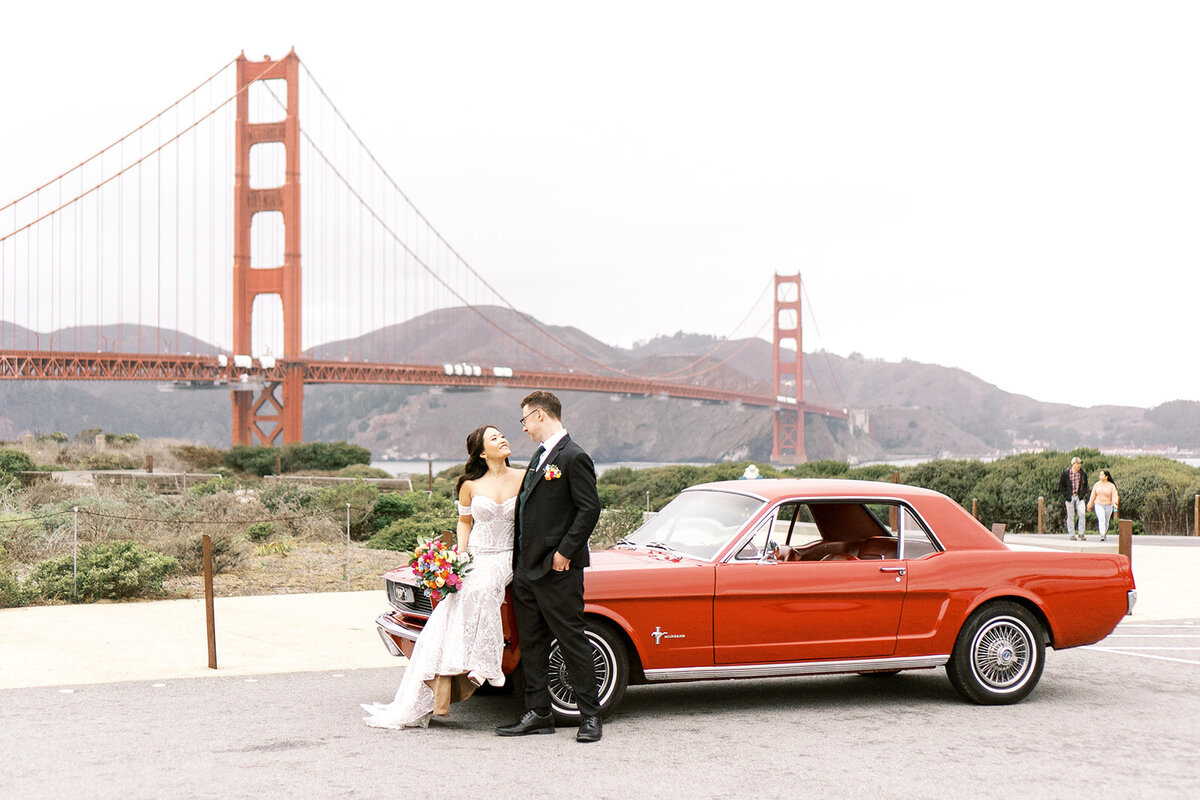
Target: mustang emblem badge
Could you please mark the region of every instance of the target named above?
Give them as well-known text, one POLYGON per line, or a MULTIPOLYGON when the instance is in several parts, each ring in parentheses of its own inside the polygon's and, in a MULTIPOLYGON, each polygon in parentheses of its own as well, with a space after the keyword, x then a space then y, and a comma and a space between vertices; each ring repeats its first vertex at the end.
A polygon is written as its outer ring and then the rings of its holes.
POLYGON ((654 638, 656 646, 660 644, 663 638, 672 639, 682 639, 687 637, 683 634, 672 634, 662 631, 660 626, 656 626, 656 629, 650 635, 654 638))

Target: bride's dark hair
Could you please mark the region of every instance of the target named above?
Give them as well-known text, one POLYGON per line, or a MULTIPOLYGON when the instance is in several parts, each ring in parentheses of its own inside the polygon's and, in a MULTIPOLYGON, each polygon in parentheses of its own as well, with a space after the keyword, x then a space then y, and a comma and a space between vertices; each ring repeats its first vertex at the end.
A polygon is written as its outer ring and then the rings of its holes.
MULTIPOLYGON (((472 431, 467 437, 466 442, 468 457, 463 474, 458 479, 455 489, 456 500, 465 481, 475 480, 485 475, 489 469, 483 454, 485 437, 485 433, 489 428, 499 430, 495 425, 485 424, 472 431)), ((506 467, 509 463, 506 457, 505 461, 506 467)))

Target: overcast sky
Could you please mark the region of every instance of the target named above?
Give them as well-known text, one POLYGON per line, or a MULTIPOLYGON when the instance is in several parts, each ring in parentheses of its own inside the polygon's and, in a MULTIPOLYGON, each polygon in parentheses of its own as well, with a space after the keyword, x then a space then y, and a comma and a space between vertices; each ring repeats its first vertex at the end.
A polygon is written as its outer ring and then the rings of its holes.
POLYGON ((0 203, 7 202, 97 151, 166 106, 243 50, 252 58, 283 56, 291 46, 401 186, 451 243, 515 305, 548 323, 574 326, 619 346, 680 330, 722 336, 734 329, 776 272, 802 275, 815 318, 806 319, 804 349, 958 366, 1009 391, 1056 403, 1154 405, 1174 399, 1200 399, 1200 368, 1194 353, 1200 291, 1200 5, 1193 2, 729 2, 514 2, 260 3, 213 0, 202 5, 117 2, 22 3, 7 10, 0 64, 0 203))

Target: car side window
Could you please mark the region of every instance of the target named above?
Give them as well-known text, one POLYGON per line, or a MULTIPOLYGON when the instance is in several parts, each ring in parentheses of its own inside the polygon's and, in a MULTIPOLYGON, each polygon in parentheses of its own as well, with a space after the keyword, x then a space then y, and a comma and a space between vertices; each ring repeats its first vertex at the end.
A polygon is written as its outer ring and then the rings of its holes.
POLYGON ((750 541, 745 544, 735 555, 735 561, 758 561, 766 551, 771 538, 771 534, 777 522, 777 515, 773 514, 758 525, 750 541))
POLYGON ((902 507, 899 514, 900 526, 900 540, 901 544, 900 557, 906 559, 916 559, 938 551, 938 548, 925 529, 908 508, 902 507))

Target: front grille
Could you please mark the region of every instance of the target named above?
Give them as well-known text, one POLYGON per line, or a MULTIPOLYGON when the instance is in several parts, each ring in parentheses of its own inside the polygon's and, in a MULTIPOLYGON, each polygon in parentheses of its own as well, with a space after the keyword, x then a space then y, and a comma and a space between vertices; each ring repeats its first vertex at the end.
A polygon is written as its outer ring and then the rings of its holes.
POLYGON ((410 584, 387 580, 387 593, 389 601, 393 607, 404 613, 426 616, 432 614, 432 605, 430 599, 424 595, 423 591, 417 587, 410 584))

